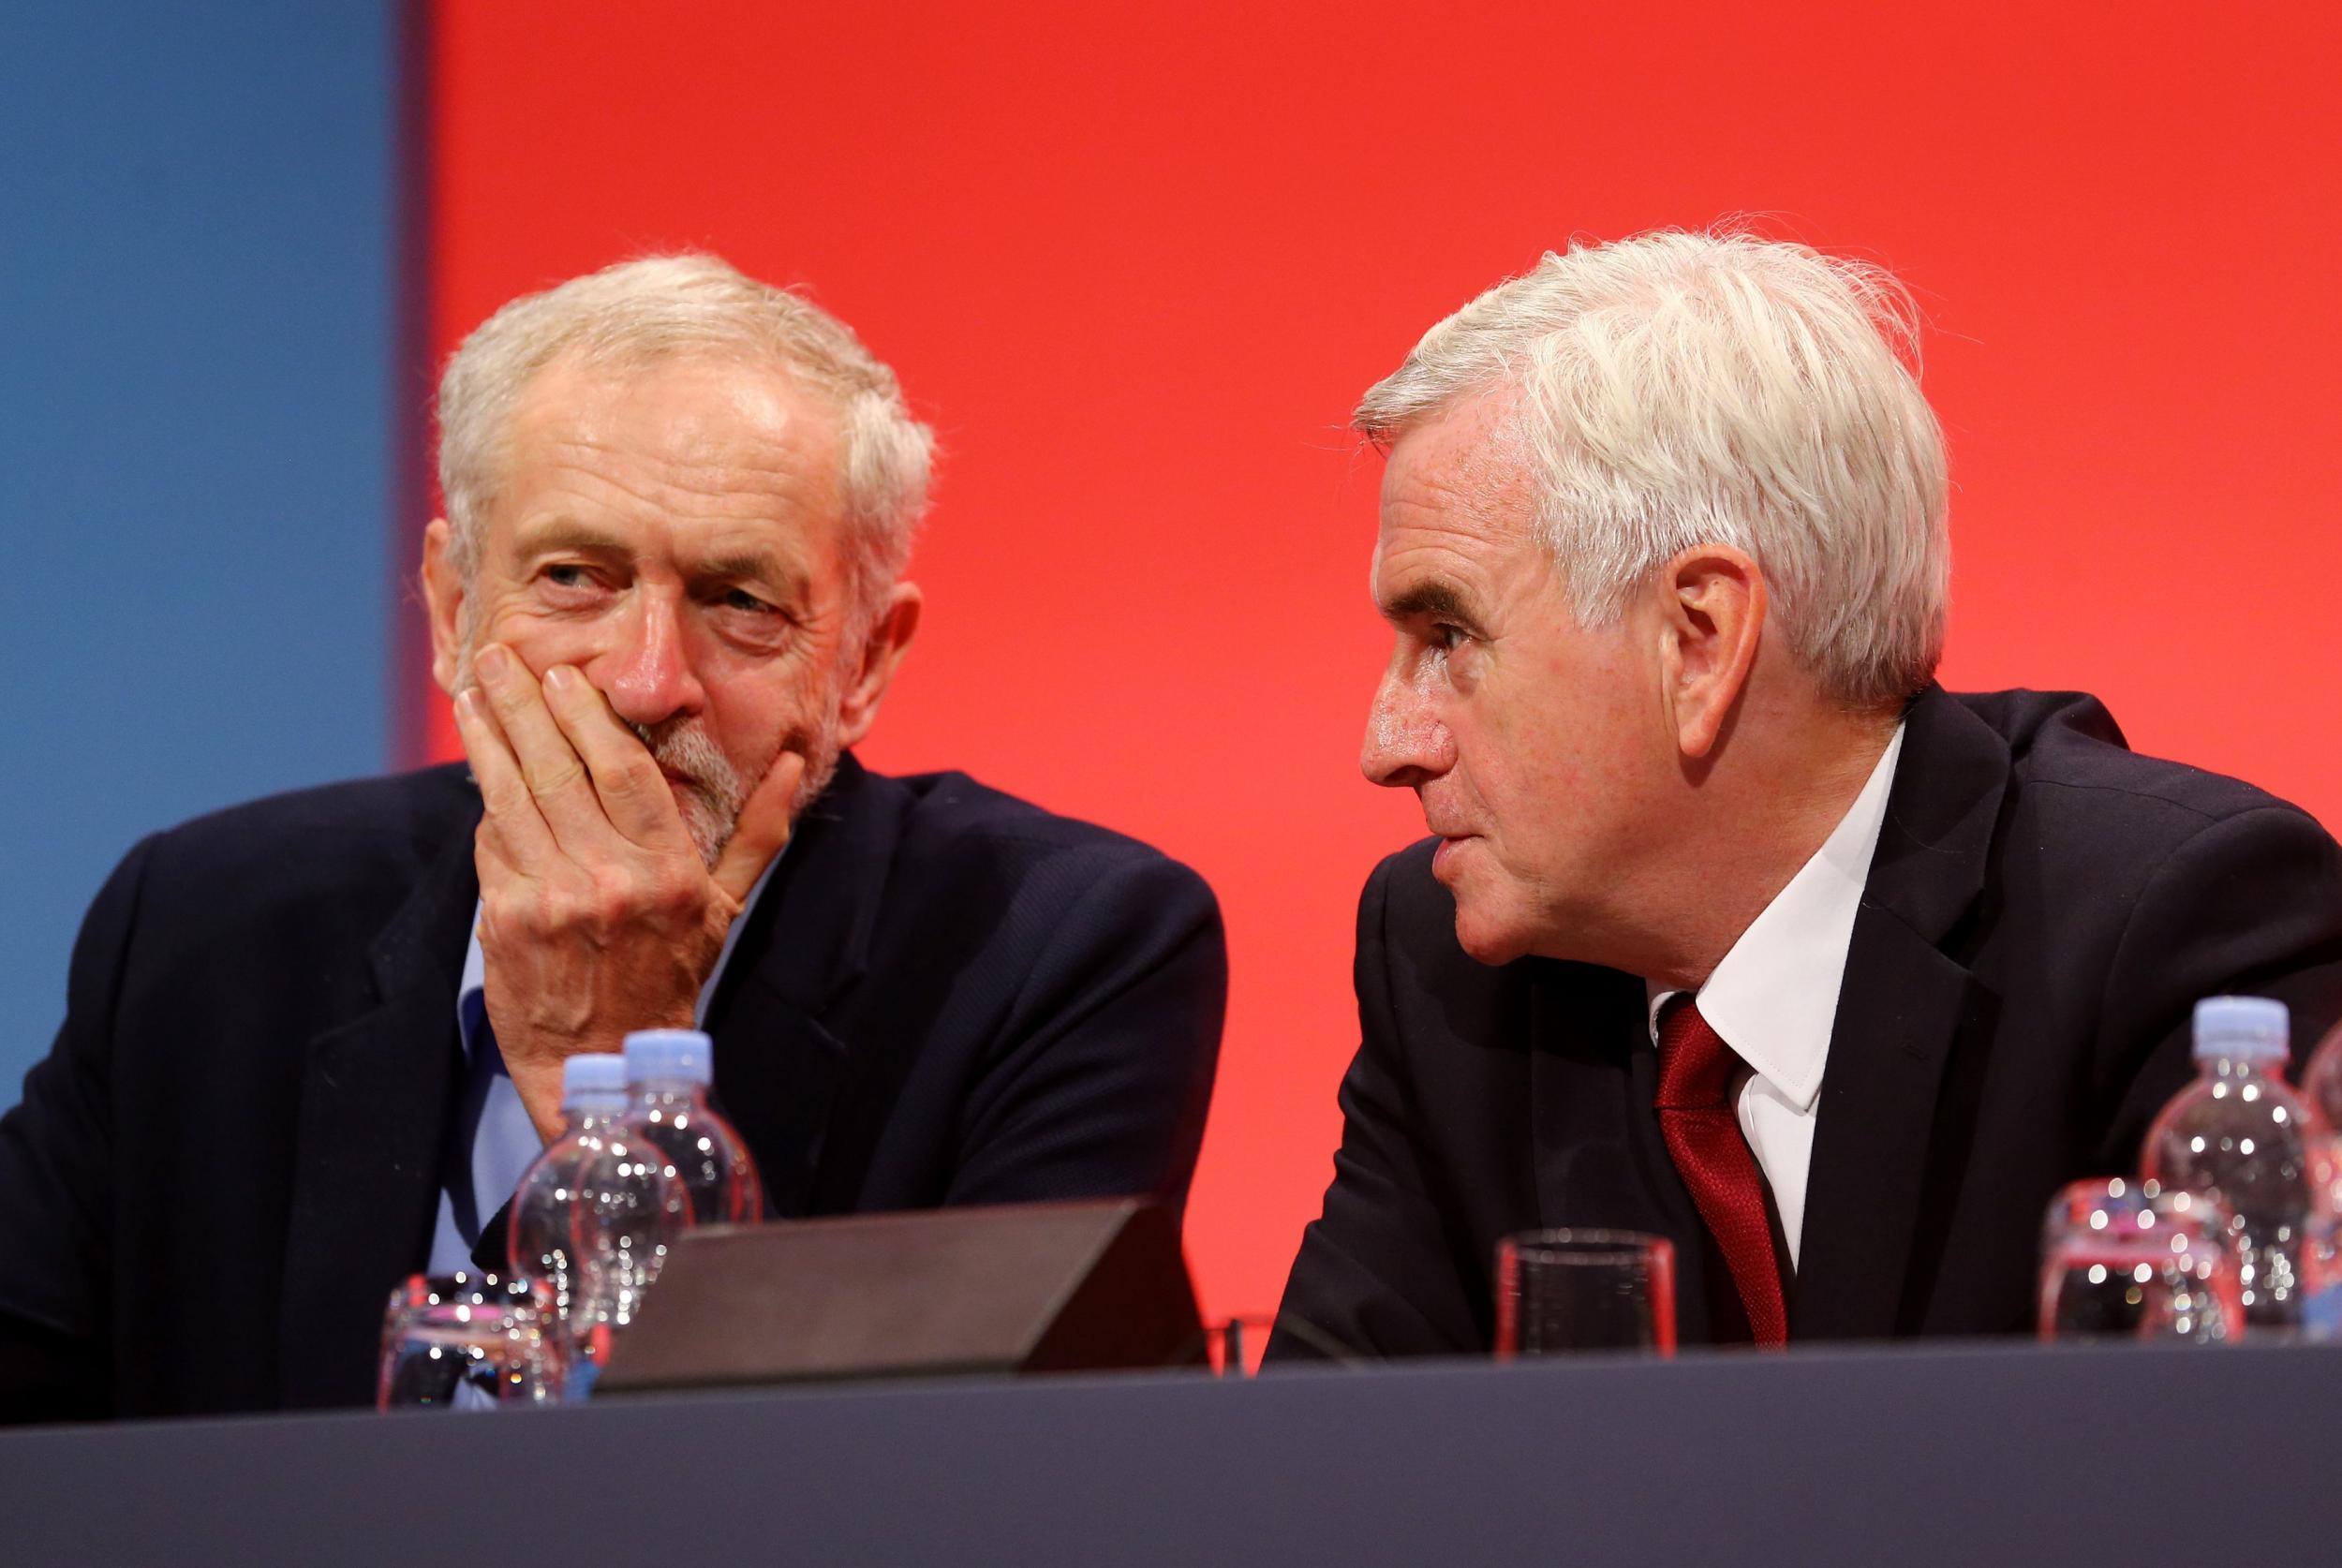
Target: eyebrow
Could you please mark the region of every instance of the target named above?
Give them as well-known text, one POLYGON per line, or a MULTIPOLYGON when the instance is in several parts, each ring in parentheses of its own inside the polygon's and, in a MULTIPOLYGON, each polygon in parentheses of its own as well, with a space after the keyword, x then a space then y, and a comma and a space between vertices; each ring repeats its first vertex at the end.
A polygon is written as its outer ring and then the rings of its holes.
POLYGON ((777 553, 755 549, 729 551, 694 564, 690 574, 699 580, 753 581, 793 590, 801 583, 804 573, 777 553))
POLYGON ((1451 620, 1475 629, 1480 621, 1475 609, 1462 589, 1444 580, 1434 579, 1417 584, 1380 606, 1385 619, 1394 622, 1421 617, 1451 620))
POLYGON ((523 556, 567 551, 588 555, 610 556, 628 555, 628 548, 612 535, 572 517, 554 517, 540 525, 525 525, 513 540, 515 549, 523 556))

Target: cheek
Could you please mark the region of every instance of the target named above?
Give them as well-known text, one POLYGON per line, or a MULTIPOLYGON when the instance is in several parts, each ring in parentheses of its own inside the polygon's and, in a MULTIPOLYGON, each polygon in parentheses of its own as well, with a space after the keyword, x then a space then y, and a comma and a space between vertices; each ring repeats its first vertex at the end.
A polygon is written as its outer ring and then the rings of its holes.
POLYGON ((1458 784, 1487 816, 1492 836, 1507 847, 1507 855, 1534 863, 1563 851, 1584 833, 1603 792, 1599 759, 1588 756, 1566 722, 1556 723, 1557 715, 1509 711, 1490 713, 1460 741, 1458 784))
POLYGON ((556 664, 566 663, 583 668, 600 654, 607 640, 600 619, 550 618, 524 591, 508 591, 477 599, 479 617, 472 641, 474 645, 499 641, 514 650, 531 670, 541 673, 556 664))
POLYGON ((784 744, 796 743, 818 732, 823 717, 821 693, 799 667, 784 671, 769 666, 758 669, 711 672, 703 677, 707 696, 706 720, 710 735, 743 771, 760 772, 773 761, 784 744))

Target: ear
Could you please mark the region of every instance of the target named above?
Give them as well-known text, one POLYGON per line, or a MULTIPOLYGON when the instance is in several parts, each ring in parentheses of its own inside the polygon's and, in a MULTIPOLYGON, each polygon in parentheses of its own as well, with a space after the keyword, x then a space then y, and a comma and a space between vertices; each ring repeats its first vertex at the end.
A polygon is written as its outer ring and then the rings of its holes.
POLYGON ((456 693, 455 673, 460 664, 462 652, 458 633, 466 591, 451 558, 452 529, 446 519, 434 519, 425 530, 420 582, 426 604, 431 635, 433 677, 442 690, 452 696, 456 693))
POLYGON ((1726 544, 1699 545, 1676 556, 1661 569, 1656 584, 1660 626, 1663 691, 1682 754, 1688 759, 1704 759, 1715 745, 1742 694, 1760 646, 1769 599, 1768 586, 1756 563, 1743 552, 1726 544))
MULTIPOLYGON (((839 703, 839 734, 841 747, 857 745, 870 731, 885 693, 916 632, 923 608, 923 594, 914 583, 897 582, 889 591, 887 601, 860 651, 858 666, 852 671, 839 703)), ((844 650, 845 657, 852 658, 854 650, 844 650)))

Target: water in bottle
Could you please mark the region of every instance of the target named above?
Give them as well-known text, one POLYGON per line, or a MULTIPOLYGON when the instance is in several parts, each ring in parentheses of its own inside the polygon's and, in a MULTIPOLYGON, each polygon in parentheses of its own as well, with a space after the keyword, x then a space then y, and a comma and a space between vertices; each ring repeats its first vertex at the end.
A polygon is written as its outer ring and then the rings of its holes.
POLYGON ((2216 1345, 2239 1338, 2245 1327, 2232 1225, 2224 1207, 2212 1199, 2185 1191, 2166 1193, 2155 1183, 2112 1176, 2071 1183, 2053 1201, 2045 1218, 2038 1329, 2044 1339, 2125 1339, 2216 1345))
POLYGON ((2342 1128, 2342 1025, 2337 1025, 2322 1040, 2314 1052, 2302 1076, 2302 1094, 2320 1115, 2328 1130, 2342 1128))
POLYGON ((762 1185, 745 1140, 711 1105, 712 1043, 705 1034, 692 1030, 662 1029, 633 1032, 626 1038, 625 1057, 632 1096, 627 1125, 664 1152, 670 1171, 688 1194, 696 1222, 753 1223, 763 1217, 762 1185))
POLYGON ((2303 1327, 2309 1338, 2328 1342, 2342 1341, 2342 1025, 2337 1025, 2318 1045, 2302 1078, 2302 1094, 2321 1128, 2313 1161, 2314 1194, 2311 1232, 2305 1254, 2306 1295, 2303 1327))
POLYGON ((2217 1197, 2234 1218, 2242 1303, 2250 1332, 2290 1331, 2302 1323, 2304 1248, 2313 1212, 2313 1160, 2318 1151, 2318 1123, 2282 1076, 2290 1050, 2290 1019, 2285 1004, 2265 998, 2206 998, 2194 1013, 2196 1079, 2162 1109, 2150 1130, 2142 1155, 2142 1176, 2169 1190, 2217 1197))
POLYGON ((630 1103, 623 1058, 606 1054, 571 1057, 564 1065, 565 1131, 525 1174, 513 1198, 509 1233, 510 1256, 514 1271, 545 1282, 572 1360, 571 1390, 582 1395, 619 1333, 631 1323, 669 1249, 692 1220, 689 1195, 669 1174, 663 1155, 624 1124, 630 1103))

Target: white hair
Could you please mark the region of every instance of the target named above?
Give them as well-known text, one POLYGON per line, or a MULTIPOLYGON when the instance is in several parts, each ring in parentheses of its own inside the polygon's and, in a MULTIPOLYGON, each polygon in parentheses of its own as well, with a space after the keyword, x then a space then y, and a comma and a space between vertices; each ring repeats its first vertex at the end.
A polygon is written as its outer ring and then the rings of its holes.
POLYGON ((771 365, 836 404, 841 416, 840 494, 847 525, 847 565, 855 626, 865 631, 885 590, 900 573, 928 498, 933 433, 911 416, 893 371, 871 355, 850 328, 796 293, 751 279, 712 254, 678 254, 622 262, 507 303, 467 336, 446 365, 438 389, 439 478, 452 534, 451 562, 468 584, 479 564, 485 510, 503 472, 505 427, 531 379, 556 359, 571 357, 587 365, 644 364, 683 355, 706 354, 771 365))
POLYGON ((1430 330, 1398 369, 1364 394, 1353 426, 1382 446, 1466 398, 1508 389, 1520 394, 1516 420, 1538 493, 1534 528, 1563 571, 1574 613, 1589 627, 1612 621, 1649 575, 1681 552, 1702 543, 1728 543, 1756 558, 1771 590, 1771 615, 1797 658, 1836 701, 1864 710, 1901 703, 1927 684, 1941 655, 1949 578, 1947 459, 1941 431, 1917 383, 1919 317, 1905 288, 1884 269, 1744 233, 1662 231, 1548 254, 1532 272, 1498 285, 1430 330))

